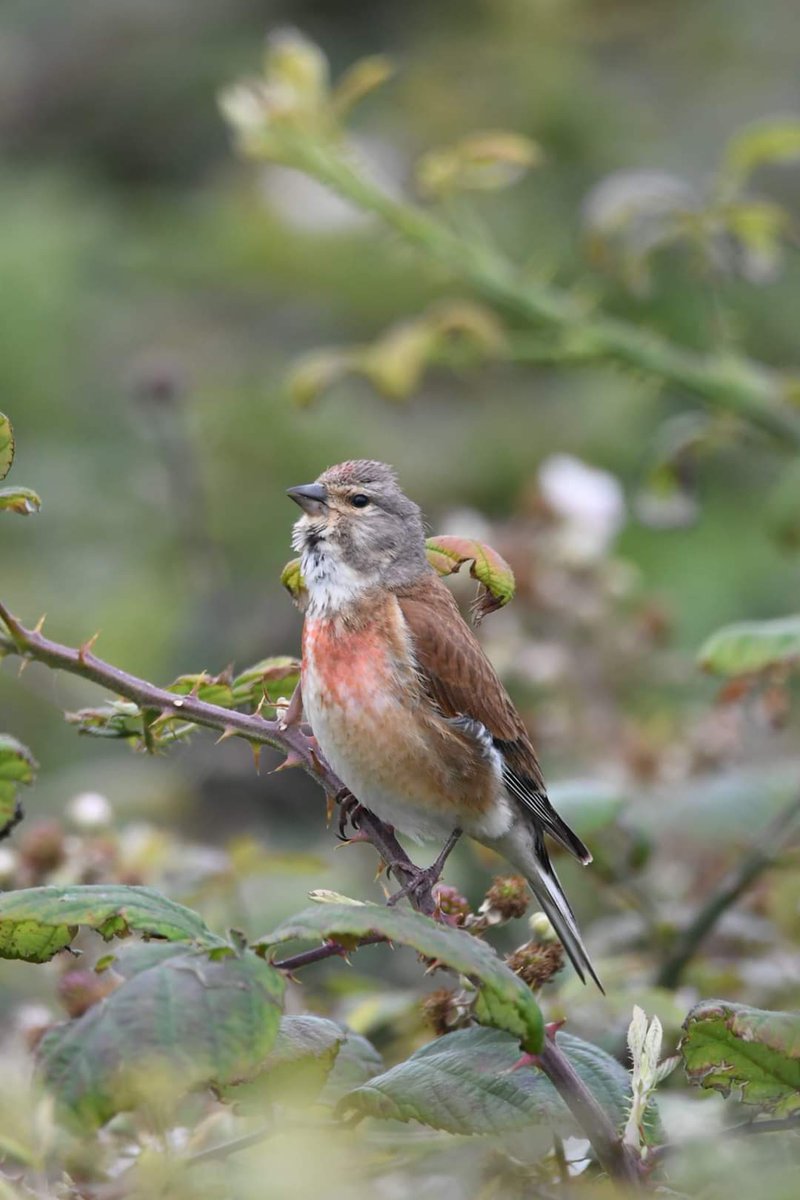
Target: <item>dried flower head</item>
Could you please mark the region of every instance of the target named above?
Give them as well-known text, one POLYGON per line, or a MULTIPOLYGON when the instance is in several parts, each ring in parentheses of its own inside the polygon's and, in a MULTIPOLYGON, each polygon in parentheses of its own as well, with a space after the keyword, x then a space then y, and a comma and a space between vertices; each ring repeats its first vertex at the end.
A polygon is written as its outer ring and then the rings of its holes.
POLYGON ((495 916, 497 921, 506 921, 523 916, 527 910, 530 898, 526 882, 521 876, 497 876, 493 882, 479 911, 488 917, 495 916))
POLYGON ((537 989, 553 978, 564 965, 565 957, 563 948, 559 942, 546 942, 530 941, 519 948, 506 959, 508 966, 532 989, 537 989))
POLYGON ((447 917, 454 918, 453 924, 461 925, 471 912, 469 901, 454 887, 439 883, 434 887, 433 894, 438 912, 447 917))
POLYGON ((421 1004, 423 1018, 425 1022, 439 1037, 458 1028, 465 1028, 470 1022, 470 1006, 466 1001, 465 996, 451 989, 443 988, 434 991, 424 998, 421 1004))

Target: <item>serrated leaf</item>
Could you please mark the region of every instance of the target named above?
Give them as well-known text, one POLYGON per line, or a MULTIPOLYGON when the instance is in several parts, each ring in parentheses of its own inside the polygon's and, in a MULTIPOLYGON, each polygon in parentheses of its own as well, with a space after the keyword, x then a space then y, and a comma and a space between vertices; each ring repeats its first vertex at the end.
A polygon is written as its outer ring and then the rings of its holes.
POLYGON ((790 163, 800 158, 800 120, 790 117, 768 119, 751 124, 735 134, 729 141, 724 154, 723 169, 738 181, 742 181, 756 169, 765 165, 790 163))
POLYGON ((426 539, 426 549, 429 562, 440 575, 448 575, 458 572, 464 563, 470 563, 470 575, 482 585, 482 591, 473 608, 476 624, 489 613, 507 604, 513 597, 515 590, 515 581, 512 569, 499 553, 489 546, 478 540, 446 535, 441 535, 426 539))
POLYGON ((772 668, 796 664, 800 656, 800 613, 785 617, 763 621, 742 622, 723 627, 708 638, 698 653, 699 664, 707 671, 726 676, 752 675, 772 668))
POLYGON ((255 948, 262 951, 291 940, 360 938, 379 933, 392 942, 407 945, 427 957, 438 961, 475 980, 478 986, 477 1015, 481 1022, 510 1032, 531 1052, 538 1052, 542 1045, 543 1033, 542 1015, 530 990, 505 964, 488 944, 460 929, 443 925, 414 911, 371 904, 349 905, 322 904, 308 909, 282 923, 276 930, 260 939, 255 948))
MULTIPOLYGON (((472 1028, 449 1033, 421 1048, 405 1061, 345 1095, 339 1106, 341 1112, 405 1121, 414 1120, 435 1129, 463 1135, 501 1135, 536 1124, 545 1124, 569 1132, 575 1123, 550 1081, 534 1066, 511 1071, 519 1056, 519 1046, 512 1036, 497 1030, 472 1028)), ((617 1127, 624 1122, 630 1098, 629 1077, 623 1067, 598 1047, 561 1032, 557 1042, 587 1086, 617 1127)))
POLYGON ((30 489, 22 487, 10 487, 8 488, 0 488, 0 511, 8 511, 23 515, 31 515, 41 510, 41 500, 37 493, 30 489))
POLYGON ((187 674, 179 676, 168 687, 169 691, 181 696, 193 695, 205 702, 223 707, 231 707, 233 703, 233 694, 230 681, 221 677, 214 677, 203 672, 196 674, 187 674))
POLYGON ((38 764, 28 748, 11 735, 0 733, 0 840, 21 820, 21 810, 17 794, 18 784, 30 784, 34 779, 38 764))
POLYGON ((239 673, 234 679, 232 684, 234 705, 249 703, 257 706, 265 694, 271 702, 282 696, 290 697, 299 680, 301 664, 299 660, 290 656, 273 656, 256 663, 239 673))
POLYGON ((110 884, 100 885, 49 886, 25 889, 0 894, 0 957, 36 962, 46 962, 59 950, 70 944, 80 927, 92 928, 107 940, 136 932, 146 936, 176 942, 189 942, 208 948, 230 948, 229 943, 211 931, 196 912, 171 900, 149 887, 110 884))
POLYGON ((43 1078, 61 1107, 81 1124, 98 1127, 116 1114, 152 1100, 175 1103, 186 1090, 200 1086, 223 1087, 248 1078, 269 1053, 278 1030, 285 981, 280 974, 252 952, 213 961, 201 952, 175 955, 136 974, 80 1018, 47 1032, 38 1049, 43 1078))
POLYGON ((65 712, 65 720, 78 728, 79 733, 97 737, 117 739, 141 738, 143 734, 142 715, 141 709, 134 703, 127 701, 112 701, 105 704, 72 712, 65 712))
POLYGON ((703 1088, 716 1090, 725 1095, 735 1092, 740 1100, 782 1116, 800 1111, 800 1014, 767 1011, 725 1001, 705 1001, 691 1010, 683 1026, 684 1034, 679 1048, 689 1080, 703 1088))

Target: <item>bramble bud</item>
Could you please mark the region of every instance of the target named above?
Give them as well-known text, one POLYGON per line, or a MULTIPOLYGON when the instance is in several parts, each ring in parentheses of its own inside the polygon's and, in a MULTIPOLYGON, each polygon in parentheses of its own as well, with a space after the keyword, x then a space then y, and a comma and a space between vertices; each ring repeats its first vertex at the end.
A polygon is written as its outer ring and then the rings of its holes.
POLYGON ((456 918, 455 923, 461 925, 471 912, 470 904, 466 898, 454 887, 439 883, 434 887, 433 894, 438 912, 445 916, 456 918))
POLYGON ((432 1028, 438 1037, 460 1028, 465 1028, 470 1022, 471 1004, 465 1001, 465 996, 450 989, 442 988, 434 991, 424 998, 421 1004, 423 1018, 428 1026, 432 1028))
POLYGON ((72 1018, 80 1017, 90 1008, 115 990, 119 982, 110 971, 99 975, 95 971, 84 969, 74 969, 66 972, 60 977, 57 987, 58 996, 68 1015, 72 1018))
POLYGON ((526 882, 521 876, 499 876, 494 878, 479 911, 485 915, 496 914, 498 919, 506 921, 524 916, 527 910, 530 898, 526 882))
POLYGON ((37 878, 45 876, 61 864, 65 856, 65 839, 63 827, 57 819, 50 819, 40 821, 31 826, 19 840, 19 856, 22 864, 37 878))
POLYGON ((532 989, 536 990, 551 979, 564 966, 565 958, 563 948, 559 942, 545 942, 530 941, 518 949, 506 959, 508 966, 532 989))

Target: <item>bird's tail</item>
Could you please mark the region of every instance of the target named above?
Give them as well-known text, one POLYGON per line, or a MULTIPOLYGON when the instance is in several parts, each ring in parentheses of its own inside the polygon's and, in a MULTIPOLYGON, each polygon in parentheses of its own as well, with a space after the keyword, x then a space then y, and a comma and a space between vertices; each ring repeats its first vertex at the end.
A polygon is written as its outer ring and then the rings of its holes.
POLYGON ((586 983, 586 974, 590 976, 601 992, 605 991, 593 966, 579 930, 575 916, 551 863, 542 833, 527 826, 517 825, 510 832, 492 845, 496 849, 524 874, 542 910, 547 916, 582 982, 586 983))

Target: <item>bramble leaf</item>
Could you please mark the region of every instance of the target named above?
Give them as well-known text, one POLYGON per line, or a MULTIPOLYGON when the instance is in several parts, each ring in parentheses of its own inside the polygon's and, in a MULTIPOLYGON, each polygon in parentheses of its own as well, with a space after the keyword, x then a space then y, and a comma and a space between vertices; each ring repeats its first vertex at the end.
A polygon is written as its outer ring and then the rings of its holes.
POLYGON ((19 784, 29 784, 33 781, 37 768, 37 764, 29 749, 9 734, 0 734, 0 839, 7 835, 22 817, 21 806, 16 794, 19 784))
POLYGON ((146 937, 160 938, 175 942, 190 942, 208 949, 230 949, 229 942, 210 931, 198 914, 148 887, 110 884, 102 885, 49 886, 25 889, 0 894, 0 958, 19 959, 38 963, 48 961, 57 952, 70 944, 81 926, 93 929, 107 940, 137 932, 146 937))
POLYGON ((800 1014, 767 1011, 725 1001, 704 1001, 691 1010, 683 1026, 684 1035, 679 1048, 689 1080, 696 1085, 728 1095, 735 1091, 741 1102, 758 1106, 781 1117, 800 1111, 800 1014))
POLYGON ((381 934, 391 942, 404 944, 472 979, 478 987, 476 1014, 480 1022, 510 1032, 532 1053, 541 1049, 543 1034, 542 1015, 530 990, 506 965, 488 944, 462 930, 441 924, 414 911, 366 903, 357 905, 319 904, 284 922, 273 932, 260 938, 254 948, 262 953, 279 944, 296 939, 359 939, 368 935, 381 934))
POLYGON ((796 664, 800 658, 800 613, 772 620, 743 622, 725 626, 710 636, 699 651, 698 660, 703 669, 713 673, 728 676, 752 675, 776 667, 782 667, 796 664))
POLYGON ((14 456, 14 443, 13 430, 9 418, 4 414, 0 412, 0 480, 4 479, 8 473, 12 464, 14 456))
POLYGON ((491 547, 478 540, 446 535, 426 539, 427 558, 440 575, 448 575, 458 572, 464 563, 471 562, 470 573, 483 587, 473 607, 473 614, 476 624, 490 613, 507 604, 513 597, 515 590, 515 581, 512 569, 503 557, 491 547))
POLYGON ((110 995, 78 1019, 50 1030, 40 1042, 39 1057, 44 1079, 63 1109, 80 1123, 98 1127, 115 1115, 149 1100, 175 1104, 188 1089, 203 1086, 222 1087, 251 1077, 269 1053, 277 1034, 284 987, 284 977, 252 952, 213 961, 201 951, 172 956, 136 973, 110 995))
MULTIPOLYGON (((408 1059, 345 1095, 339 1105, 340 1112, 404 1121, 415 1120, 432 1128, 462 1135, 499 1135, 541 1123, 570 1132, 575 1123, 550 1081, 535 1066, 512 1070, 520 1055, 515 1037, 495 1029, 473 1028, 452 1032, 420 1048, 408 1059)), ((616 1126, 623 1125, 630 1099, 629 1076, 621 1065, 598 1047, 564 1033, 557 1034, 558 1045, 616 1126)))

